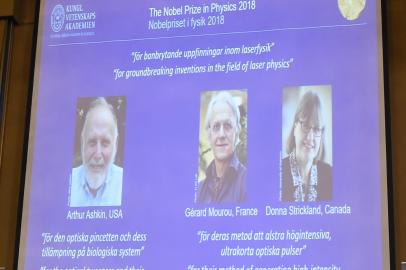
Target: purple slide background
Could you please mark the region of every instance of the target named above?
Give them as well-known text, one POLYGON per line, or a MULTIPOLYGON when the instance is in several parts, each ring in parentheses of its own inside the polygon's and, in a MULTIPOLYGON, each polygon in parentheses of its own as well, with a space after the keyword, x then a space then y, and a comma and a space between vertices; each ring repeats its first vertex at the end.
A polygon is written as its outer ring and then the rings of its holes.
MULTIPOLYGON (((44 12, 41 54, 41 65, 38 88, 38 98, 32 167, 27 239, 26 240, 26 269, 39 269, 40 265, 93 266, 142 265, 147 269, 186 269, 188 265, 287 265, 300 264, 339 265, 344 269, 382 269, 381 249, 385 248, 381 242, 379 121, 376 10, 374 1, 367 1, 366 8, 358 20, 351 22, 342 18, 337 7, 337 1, 257 1, 257 10, 244 13, 225 13, 226 25, 196 30, 147 31, 148 6, 159 7, 170 1, 137 2, 122 0, 108 4, 85 1, 61 4, 82 4, 84 8, 97 12, 95 35, 87 37, 52 38, 53 33, 50 24, 51 11, 58 1, 47 1, 44 12), (322 216, 264 216, 265 206, 286 207, 291 204, 279 202, 279 155, 281 148, 282 89, 287 86, 320 85, 332 85, 333 127, 333 200, 328 204, 351 205, 352 215, 322 216), (243 206, 259 208, 259 217, 241 218, 186 218, 184 212, 187 207, 202 208, 193 203, 194 181, 198 163, 198 145, 200 94, 204 90, 248 89, 248 153, 247 178, 248 202, 243 206), (73 159, 76 103, 78 98, 96 96, 126 96, 127 103, 122 207, 124 218, 119 220, 67 220, 69 179, 73 159), (58 259, 41 257, 42 242, 41 233, 111 232, 124 233, 130 231, 148 233, 146 248, 141 257, 107 258, 58 259), (307 244, 307 250, 299 257, 221 257, 219 253, 222 246, 265 246, 264 242, 214 243, 198 244, 197 230, 232 232, 255 230, 323 230, 332 232, 333 241, 303 241, 296 246, 307 244), (146 65, 152 67, 214 63, 235 60, 291 59, 295 59, 290 69, 271 72, 219 73, 137 78, 126 80, 114 80, 113 68, 138 69, 146 65), (172 60, 131 63, 131 51, 152 51, 250 45, 275 41, 273 53, 256 56, 204 58, 192 61, 172 60), (138 40, 144 38, 212 34, 238 31, 242 33, 224 35, 138 40), (297 29, 292 28, 335 25, 336 27, 297 29), (279 31, 248 32, 284 28, 279 31)), ((288 246, 288 242, 277 241, 274 246, 288 246)), ((107 243, 98 246, 121 246, 107 243)), ((110 206, 93 209, 112 209, 110 206)), ((205 1, 193 1, 199 5, 205 1)), ((189 5, 192 1, 182 1, 189 5)))

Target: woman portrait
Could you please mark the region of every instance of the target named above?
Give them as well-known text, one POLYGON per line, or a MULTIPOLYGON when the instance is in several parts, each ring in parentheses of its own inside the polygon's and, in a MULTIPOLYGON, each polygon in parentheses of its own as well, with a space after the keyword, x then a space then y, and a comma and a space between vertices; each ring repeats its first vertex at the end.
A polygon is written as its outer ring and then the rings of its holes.
POLYGON ((281 188, 280 197, 282 201, 292 201, 297 202, 330 200, 332 196, 331 135, 331 91, 330 86, 309 86, 307 87, 288 88, 284 90, 284 104, 283 121, 286 135, 284 137, 285 144, 281 164, 281 188), (323 100, 330 105, 328 109, 324 108, 323 100), (326 138, 329 143, 326 146, 326 138))

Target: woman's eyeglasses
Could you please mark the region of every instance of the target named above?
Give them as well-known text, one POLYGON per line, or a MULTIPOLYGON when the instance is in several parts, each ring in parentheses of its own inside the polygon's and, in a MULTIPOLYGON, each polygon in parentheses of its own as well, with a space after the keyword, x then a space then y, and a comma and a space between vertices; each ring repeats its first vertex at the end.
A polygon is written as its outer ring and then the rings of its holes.
POLYGON ((306 122, 298 120, 297 122, 300 123, 301 129, 305 134, 308 134, 312 129, 314 137, 319 137, 323 134, 324 130, 324 127, 313 127, 307 124, 306 122))

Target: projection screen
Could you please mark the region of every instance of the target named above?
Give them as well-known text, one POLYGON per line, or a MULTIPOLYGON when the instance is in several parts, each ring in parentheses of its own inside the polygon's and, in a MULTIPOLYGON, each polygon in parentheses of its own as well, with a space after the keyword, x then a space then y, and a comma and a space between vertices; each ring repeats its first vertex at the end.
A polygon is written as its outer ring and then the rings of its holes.
POLYGON ((182 1, 141 1, 119 0, 110 2, 47 0, 40 4, 35 70, 18 269, 63 270, 123 269, 128 270, 161 269, 210 270, 309 270, 390 269, 381 18, 380 1, 367 0, 305 1, 298 0, 182 1))

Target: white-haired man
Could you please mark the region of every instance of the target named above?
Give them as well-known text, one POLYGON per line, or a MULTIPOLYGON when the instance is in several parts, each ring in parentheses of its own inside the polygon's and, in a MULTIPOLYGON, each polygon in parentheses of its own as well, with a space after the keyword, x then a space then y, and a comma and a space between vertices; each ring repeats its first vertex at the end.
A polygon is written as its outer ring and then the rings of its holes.
POLYGON ((114 164, 117 148, 118 133, 117 120, 112 107, 104 98, 97 98, 92 102, 86 115, 85 120, 81 134, 81 151, 82 163, 79 167, 73 168, 71 177, 70 204, 71 207, 93 206, 117 206, 121 205, 122 182, 123 169, 114 164))
POLYGON ((206 170, 206 177, 203 181, 199 182, 197 198, 197 203, 237 203, 245 201, 246 195, 245 181, 246 175, 246 169, 240 162, 236 155, 235 151, 236 147, 239 142, 239 136, 241 129, 239 108, 229 92, 223 91, 215 95, 211 100, 209 104, 205 120, 205 127, 209 142, 215 159, 211 162, 206 170))

